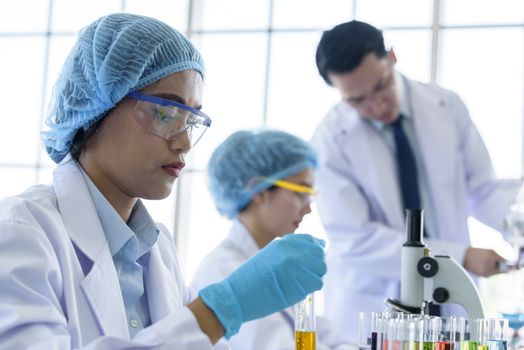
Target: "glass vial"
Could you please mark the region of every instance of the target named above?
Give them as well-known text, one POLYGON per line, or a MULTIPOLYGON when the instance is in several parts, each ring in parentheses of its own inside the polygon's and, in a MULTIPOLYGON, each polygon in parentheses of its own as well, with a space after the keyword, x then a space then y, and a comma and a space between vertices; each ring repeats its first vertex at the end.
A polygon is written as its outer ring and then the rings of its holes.
POLYGON ((316 350, 316 326, 314 308, 314 299, 313 294, 309 294, 305 299, 295 305, 295 338, 296 350, 316 350))

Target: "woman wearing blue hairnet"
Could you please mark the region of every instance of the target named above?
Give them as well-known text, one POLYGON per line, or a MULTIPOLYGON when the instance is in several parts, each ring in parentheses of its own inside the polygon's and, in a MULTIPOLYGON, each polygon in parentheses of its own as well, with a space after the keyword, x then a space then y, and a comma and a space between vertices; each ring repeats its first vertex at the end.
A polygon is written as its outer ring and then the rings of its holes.
POLYGON ((163 226, 154 223, 139 198, 160 199, 168 196, 184 165, 184 157, 212 121, 200 109, 204 69, 200 54, 186 38, 165 24, 151 18, 127 14, 116 14, 103 17, 82 30, 55 87, 49 129, 43 134, 47 152, 58 165, 54 172, 52 184, 32 187, 23 193, 0 201, 0 349, 210 349, 223 336, 230 338, 244 322, 267 315, 295 303, 311 291, 320 289, 325 268, 322 242, 308 235, 303 235, 271 244, 224 279, 192 295, 182 282, 172 237, 163 226))
MULTIPOLYGON (((291 134, 277 130, 259 130, 257 131, 238 131, 225 140, 212 154, 207 169, 209 188, 218 210, 233 221, 228 237, 205 258, 198 268, 191 286, 196 290, 221 280, 262 249, 279 237, 289 237, 298 227, 304 216, 311 212, 310 199, 313 193, 314 171, 317 165, 317 157, 311 146, 303 140, 291 134)), ((294 331, 294 316, 291 309, 286 309, 244 324, 238 333, 229 339, 229 344, 233 349, 244 350, 287 350, 295 349, 294 331)), ((335 333, 331 324, 321 317, 317 317, 317 349, 335 349, 339 350, 351 348, 349 344, 345 344, 335 333)))

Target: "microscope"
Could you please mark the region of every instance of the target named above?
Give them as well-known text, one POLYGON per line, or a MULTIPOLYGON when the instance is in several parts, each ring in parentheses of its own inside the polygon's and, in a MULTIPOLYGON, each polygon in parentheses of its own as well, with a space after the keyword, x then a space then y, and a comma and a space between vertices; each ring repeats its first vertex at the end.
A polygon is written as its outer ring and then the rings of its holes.
POLYGON ((407 239, 401 249, 401 291, 400 300, 392 299, 387 299, 386 303, 395 311, 417 314, 426 314, 430 303, 443 304, 458 304, 464 307, 470 319, 485 318, 485 310, 477 286, 468 273, 455 259, 449 256, 439 255, 431 256, 430 249, 423 243, 423 209, 406 209, 406 231, 407 239))

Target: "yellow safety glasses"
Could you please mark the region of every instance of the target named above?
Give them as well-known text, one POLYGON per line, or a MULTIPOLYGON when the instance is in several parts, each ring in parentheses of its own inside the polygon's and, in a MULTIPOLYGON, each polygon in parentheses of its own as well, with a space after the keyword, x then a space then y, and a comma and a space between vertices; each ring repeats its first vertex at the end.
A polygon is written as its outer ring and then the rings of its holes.
POLYGON ((290 182, 283 180, 277 180, 272 183, 277 187, 289 190, 293 192, 304 202, 311 203, 311 196, 318 193, 311 187, 290 182))
POLYGON ((275 182, 274 180, 274 185, 278 187, 290 190, 294 192, 301 193, 306 193, 311 195, 315 195, 316 194, 315 190, 311 187, 294 183, 289 182, 284 180, 276 180, 275 182))

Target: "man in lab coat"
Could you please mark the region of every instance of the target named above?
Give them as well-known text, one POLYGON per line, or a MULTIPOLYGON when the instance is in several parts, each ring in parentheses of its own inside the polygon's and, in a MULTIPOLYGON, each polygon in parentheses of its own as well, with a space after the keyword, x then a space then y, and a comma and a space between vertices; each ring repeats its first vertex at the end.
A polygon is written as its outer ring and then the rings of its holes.
POLYGON ((491 249, 471 248, 467 218, 471 216, 502 232, 505 217, 521 186, 521 180, 501 180, 496 178, 487 150, 461 99, 454 93, 432 84, 425 84, 409 80, 394 69, 396 58, 393 50, 386 51, 381 31, 368 24, 352 20, 324 33, 317 48, 316 59, 318 70, 325 82, 340 92, 342 100, 331 109, 314 134, 312 142, 319 153, 320 161, 317 177, 319 193, 317 203, 320 216, 330 240, 326 286, 326 316, 343 328, 341 332, 354 341, 358 330, 357 317, 359 311, 384 311, 386 298, 398 298, 400 291, 400 249, 405 240, 404 225, 404 209, 419 207, 425 210, 425 241, 434 254, 451 255, 474 275, 487 276, 497 273, 497 262, 504 260, 491 249))

